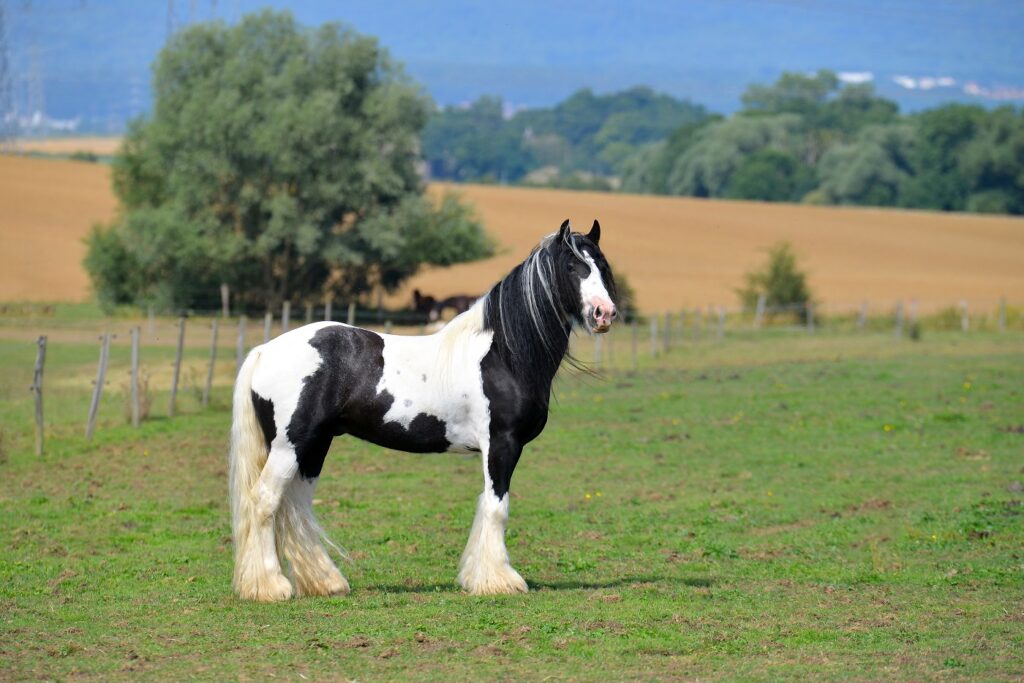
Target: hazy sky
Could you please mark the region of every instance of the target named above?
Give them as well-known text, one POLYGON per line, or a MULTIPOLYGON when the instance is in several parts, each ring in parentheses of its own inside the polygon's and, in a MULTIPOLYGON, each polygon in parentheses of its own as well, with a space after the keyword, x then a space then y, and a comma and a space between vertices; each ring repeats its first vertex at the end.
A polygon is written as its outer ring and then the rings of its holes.
POLYGON ((352 1, 257 2, 252 0, 177 0, 169 3, 152 0, 6 0, 8 44, 18 103, 30 96, 33 83, 42 82, 46 109, 57 116, 112 116, 147 107, 149 66, 171 29, 180 29, 191 21, 232 20, 265 6, 290 9, 304 25, 343 20, 361 32, 375 35, 439 103, 457 103, 485 94, 500 95, 517 106, 551 104, 583 86, 605 91, 641 83, 727 111, 738 105, 738 96, 750 81, 771 81, 783 70, 811 71, 819 68, 870 73, 882 93, 899 99, 905 107, 927 106, 944 99, 1014 94, 1013 88, 1024 89, 1024 0, 891 0, 867 2, 848 0, 716 0, 707 2, 522 0, 507 3, 436 0, 429 2, 352 1), (931 80, 916 88, 921 77, 950 77, 957 85, 937 86, 931 80), (974 96, 963 93, 967 82, 975 82, 974 96), (902 76, 913 78, 899 86, 893 79, 902 76))

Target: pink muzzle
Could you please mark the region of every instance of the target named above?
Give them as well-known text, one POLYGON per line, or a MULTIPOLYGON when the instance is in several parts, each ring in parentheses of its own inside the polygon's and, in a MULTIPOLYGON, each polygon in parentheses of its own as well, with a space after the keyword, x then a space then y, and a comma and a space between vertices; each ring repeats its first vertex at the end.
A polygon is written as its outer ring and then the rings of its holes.
POLYGON ((607 332, 610 328, 613 320, 617 317, 616 307, 609 299, 601 297, 593 297, 590 302, 592 307, 591 315, 592 317, 591 324, 594 332, 601 333, 607 332))

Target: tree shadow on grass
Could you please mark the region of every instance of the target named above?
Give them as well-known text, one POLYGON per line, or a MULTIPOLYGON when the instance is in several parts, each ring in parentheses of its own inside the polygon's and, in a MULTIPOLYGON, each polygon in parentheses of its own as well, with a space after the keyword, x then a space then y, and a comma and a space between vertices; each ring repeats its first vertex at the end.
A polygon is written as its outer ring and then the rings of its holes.
MULTIPOLYGON (((552 581, 536 580, 527 582, 531 591, 548 590, 558 591, 587 590, 627 587, 644 587, 655 584, 667 584, 703 588, 711 587, 715 581, 710 577, 705 576, 685 577, 667 577, 655 575, 639 575, 614 578, 602 581, 580 581, 568 580, 552 581)), ((460 593, 464 591, 453 581, 452 583, 411 583, 407 584, 367 586, 365 590, 383 593, 460 593)))

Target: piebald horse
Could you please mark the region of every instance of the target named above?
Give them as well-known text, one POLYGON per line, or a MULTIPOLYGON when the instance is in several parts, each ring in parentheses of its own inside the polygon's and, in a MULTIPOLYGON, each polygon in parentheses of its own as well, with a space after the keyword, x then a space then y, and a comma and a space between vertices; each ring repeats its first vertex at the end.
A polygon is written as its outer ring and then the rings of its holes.
POLYGON ((567 352, 573 326, 583 326, 591 333, 607 332, 616 316, 616 291, 612 272, 599 246, 601 228, 596 220, 588 234, 573 233, 566 220, 558 231, 545 237, 529 256, 468 310, 431 336, 395 336, 332 322, 304 325, 251 350, 242 366, 234 387, 229 476, 235 559, 233 587, 242 598, 276 602, 296 595, 335 595, 348 593, 349 585, 324 546, 334 547, 314 517, 311 500, 332 439, 347 434, 385 447, 410 452, 480 452, 485 484, 458 572, 458 581, 469 593, 479 595, 527 592, 527 584, 510 563, 505 544, 510 481, 524 446, 539 435, 547 422, 552 381, 567 352), (294 585, 281 570, 286 559, 294 585))

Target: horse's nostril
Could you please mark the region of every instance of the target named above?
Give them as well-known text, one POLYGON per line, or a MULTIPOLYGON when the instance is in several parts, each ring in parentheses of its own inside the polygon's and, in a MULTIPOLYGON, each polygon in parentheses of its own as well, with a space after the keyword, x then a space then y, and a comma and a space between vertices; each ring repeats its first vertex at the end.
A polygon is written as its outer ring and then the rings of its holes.
POLYGON ((611 313, 611 318, 614 319, 617 317, 617 310, 615 309, 613 309, 611 313))
POLYGON ((594 318, 598 320, 602 317, 603 312, 601 307, 600 306, 596 306, 594 312, 594 318))

